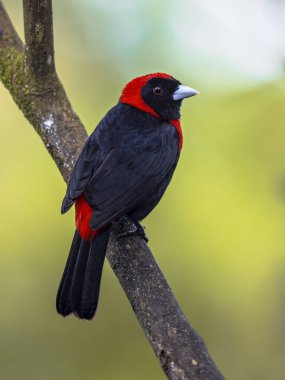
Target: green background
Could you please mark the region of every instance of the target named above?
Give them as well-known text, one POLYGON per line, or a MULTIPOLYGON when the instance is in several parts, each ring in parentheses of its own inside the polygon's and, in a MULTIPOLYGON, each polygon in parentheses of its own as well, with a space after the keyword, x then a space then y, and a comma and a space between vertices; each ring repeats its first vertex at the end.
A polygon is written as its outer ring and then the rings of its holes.
MULTIPOLYGON (((239 380, 283 379, 285 375, 285 179, 284 146, 285 98, 284 77, 252 82, 250 76, 234 75, 223 84, 223 56, 220 65, 207 58, 207 70, 203 70, 203 60, 193 59, 195 51, 183 49, 180 56, 174 54, 180 47, 172 41, 173 27, 171 22, 182 9, 182 1, 132 2, 132 8, 139 16, 139 23, 128 16, 128 1, 122 1, 121 6, 104 7, 102 1, 77 2, 65 0, 54 4, 55 39, 57 69, 73 105, 90 133, 109 108, 117 102, 121 88, 133 77, 150 72, 167 71, 184 83, 200 90, 201 95, 184 102, 182 113, 184 145, 180 162, 170 187, 160 205, 145 221, 152 251, 186 315, 204 339, 217 365, 228 379, 239 380), (123 36, 127 31, 130 38, 126 43, 123 36)), ((0 324, 0 377, 4 380, 96 379, 100 380, 163 379, 164 375, 108 263, 105 264, 99 310, 96 320, 89 323, 72 317, 63 320, 55 311, 55 296, 74 231, 73 211, 64 216, 60 216, 60 206, 65 190, 65 184, 40 139, 16 107, 7 91, 0 85, 0 163, 1 177, 0 196, 1 224, 0 255, 1 301, 0 324)), ((4 2, 22 37, 21 1, 4 2)))

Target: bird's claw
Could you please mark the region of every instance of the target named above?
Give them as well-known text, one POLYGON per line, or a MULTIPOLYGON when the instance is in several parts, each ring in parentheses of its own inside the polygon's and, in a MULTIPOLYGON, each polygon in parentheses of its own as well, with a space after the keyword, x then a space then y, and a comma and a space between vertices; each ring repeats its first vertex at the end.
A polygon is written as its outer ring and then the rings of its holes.
POLYGON ((145 228, 138 222, 133 222, 133 223, 128 220, 128 218, 124 218, 124 220, 123 221, 126 228, 126 231, 120 234, 117 238, 117 240, 122 240, 120 239, 134 236, 141 236, 147 243, 149 240, 145 232, 145 228))

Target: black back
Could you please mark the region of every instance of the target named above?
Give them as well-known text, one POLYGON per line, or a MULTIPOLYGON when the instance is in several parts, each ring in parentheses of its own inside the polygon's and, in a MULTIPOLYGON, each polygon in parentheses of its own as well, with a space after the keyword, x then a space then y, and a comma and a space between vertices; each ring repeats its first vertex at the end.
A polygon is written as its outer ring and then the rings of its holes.
MULTIPOLYGON (((157 192, 161 184, 166 188, 179 158, 179 146, 178 135, 175 129, 171 124, 138 109, 123 103, 118 103, 102 120, 87 141, 73 171, 62 206, 62 212, 67 211, 78 196, 84 193, 87 200, 94 210, 90 223, 91 227, 95 229, 106 225, 118 218, 131 212, 152 195, 157 192)), ((151 206, 147 213, 151 211, 160 198, 151 206)))

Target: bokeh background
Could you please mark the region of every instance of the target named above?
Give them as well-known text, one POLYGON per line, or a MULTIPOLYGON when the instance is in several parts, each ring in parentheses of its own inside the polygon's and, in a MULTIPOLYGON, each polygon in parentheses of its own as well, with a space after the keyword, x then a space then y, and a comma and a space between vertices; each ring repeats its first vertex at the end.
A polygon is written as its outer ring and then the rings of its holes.
MULTIPOLYGON (((110 107, 116 103, 122 86, 133 77, 150 72, 168 72, 184 83, 200 90, 201 95, 184 102, 182 113, 184 136, 184 146, 179 166, 169 189, 159 206, 145 221, 152 249, 184 312, 205 340, 212 355, 227 379, 240 380, 285 379, 285 128, 285 84, 283 60, 285 55, 285 2, 281 0, 155 0, 85 0, 62 0, 54 3, 55 44, 57 69, 73 105, 90 133, 110 107)), ((0 84, 0 165, 1 177, 0 196, 1 224, 0 257, 1 299, 0 326, 0 371, 2 380, 96 379, 100 380, 163 379, 164 375, 108 263, 105 264, 99 313, 95 321, 87 324, 72 317, 63 320, 55 312, 55 296, 74 230, 73 211, 62 217, 59 212, 65 184, 39 138, 17 108, 6 90, 0 84)), ((19 32, 23 36, 22 8, 20 0, 3 1, 19 32)))

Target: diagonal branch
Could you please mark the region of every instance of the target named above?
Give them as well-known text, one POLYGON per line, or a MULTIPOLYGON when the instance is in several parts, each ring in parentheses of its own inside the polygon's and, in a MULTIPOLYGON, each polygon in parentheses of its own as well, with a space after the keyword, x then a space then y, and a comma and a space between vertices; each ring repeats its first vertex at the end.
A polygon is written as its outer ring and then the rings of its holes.
MULTIPOLYGON (((11 94, 14 100, 40 136, 58 167, 63 177, 67 181, 75 162, 87 137, 87 133, 77 115, 73 110, 55 70, 53 40, 52 15, 52 7, 51 0, 23 0, 26 47, 25 48, 17 34, 0 0, 0 79, 11 94)), ((118 221, 113 226, 107 254, 108 259, 126 294, 139 321, 167 377, 174 380, 187 379, 198 380, 223 380, 222 376, 212 360, 202 339, 195 331, 182 312, 173 294, 147 245, 142 239, 135 237, 118 241, 117 237, 123 227, 118 221)))
POLYGON ((24 0, 24 8, 27 13, 32 12, 33 16, 25 15, 25 26, 29 24, 28 20, 35 22, 39 27, 25 29, 25 34, 31 45, 25 48, 8 17, 3 5, 0 0, 0 77, 4 85, 10 92, 14 100, 40 136, 64 178, 66 182, 77 158, 87 137, 87 133, 80 120, 73 110, 60 81, 54 69, 53 60, 53 37, 47 37, 52 34, 51 12, 51 2, 47 0, 29 1, 24 0), (37 44, 31 34, 37 34, 39 29, 44 41, 49 42, 46 50, 42 45, 42 41, 38 42, 40 46, 38 54, 36 54, 37 44), (44 18, 49 17, 50 22, 40 22, 40 18, 44 18), (31 65, 31 60, 39 61, 31 65), (44 3, 46 12, 42 11, 44 3))

